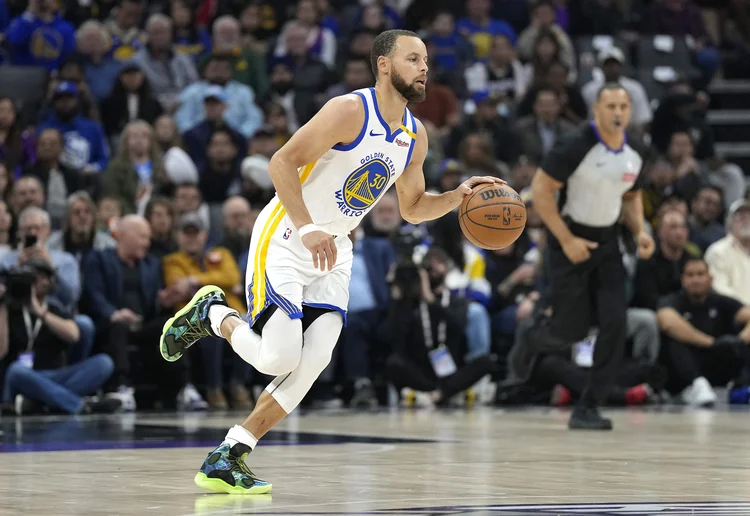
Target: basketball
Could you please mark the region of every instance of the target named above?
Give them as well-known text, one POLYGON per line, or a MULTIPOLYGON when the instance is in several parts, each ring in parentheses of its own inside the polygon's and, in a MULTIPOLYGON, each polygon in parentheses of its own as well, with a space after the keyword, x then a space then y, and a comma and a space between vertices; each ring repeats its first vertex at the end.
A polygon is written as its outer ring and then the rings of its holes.
POLYGON ((472 193, 464 197, 459 212, 459 222, 463 233, 470 242, 483 249, 500 249, 508 246, 517 240, 525 228, 527 214, 525 205, 519 194, 508 185, 494 184, 481 184, 472 188, 472 193))

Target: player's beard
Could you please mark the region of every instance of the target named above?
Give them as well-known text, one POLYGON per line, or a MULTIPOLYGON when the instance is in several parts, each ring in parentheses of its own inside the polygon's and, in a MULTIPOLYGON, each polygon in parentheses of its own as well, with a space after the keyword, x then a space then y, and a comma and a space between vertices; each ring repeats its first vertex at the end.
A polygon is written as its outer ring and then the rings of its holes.
POLYGON ((408 84, 402 76, 392 67, 391 80, 392 86, 396 89, 407 102, 414 102, 419 103, 424 101, 426 97, 426 88, 420 91, 415 87, 414 83, 408 84))

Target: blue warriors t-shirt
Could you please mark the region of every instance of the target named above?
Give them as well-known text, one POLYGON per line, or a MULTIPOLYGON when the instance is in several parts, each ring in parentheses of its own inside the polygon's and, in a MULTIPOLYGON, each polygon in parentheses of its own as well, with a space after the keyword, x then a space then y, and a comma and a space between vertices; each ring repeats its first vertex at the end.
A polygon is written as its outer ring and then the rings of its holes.
POLYGON ((459 64, 462 55, 466 56, 467 42, 459 35, 455 33, 448 37, 432 36, 430 40, 434 48, 432 56, 433 60, 438 66, 447 70, 453 70, 457 68, 459 64))
POLYGON ((493 19, 485 26, 480 26, 468 18, 457 21, 457 32, 472 43, 474 50, 474 57, 479 60, 486 59, 492 46, 492 41, 494 36, 501 35, 507 36, 513 46, 516 44, 516 34, 512 27, 507 23, 501 20, 493 19))

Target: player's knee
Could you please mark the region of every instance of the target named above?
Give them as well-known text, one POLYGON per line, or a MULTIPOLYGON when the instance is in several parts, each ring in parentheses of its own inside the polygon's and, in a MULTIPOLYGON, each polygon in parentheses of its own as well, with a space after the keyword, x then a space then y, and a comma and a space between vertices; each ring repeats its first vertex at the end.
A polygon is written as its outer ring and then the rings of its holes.
POLYGON ((264 354, 263 360, 259 365, 258 369, 261 373, 274 376, 277 376, 289 373, 296 369, 300 363, 301 355, 300 351, 295 352, 290 350, 292 352, 284 353, 273 352, 264 354))
POLYGON ((279 328, 268 326, 263 330, 261 360, 257 368, 262 373, 276 376, 289 373, 298 367, 301 359, 302 349, 302 330, 300 320, 289 320, 289 324, 279 328))
POLYGON ((331 360, 332 356, 332 352, 337 342, 343 323, 342 316, 336 312, 327 312, 314 321, 310 326, 305 333, 305 339, 306 347, 305 358, 306 366, 319 373, 327 367, 331 360))

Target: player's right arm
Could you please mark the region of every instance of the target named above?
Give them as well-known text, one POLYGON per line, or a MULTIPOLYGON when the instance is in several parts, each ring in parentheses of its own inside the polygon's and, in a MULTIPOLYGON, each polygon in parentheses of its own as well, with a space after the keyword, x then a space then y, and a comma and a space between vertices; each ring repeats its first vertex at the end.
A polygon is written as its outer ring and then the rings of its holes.
MULTIPOLYGON (((272 157, 269 167, 269 174, 279 197, 290 218, 297 229, 314 223, 303 200, 302 191, 298 169, 313 163, 337 144, 345 144, 356 140, 364 126, 364 105, 358 96, 352 94, 333 98, 306 124, 293 134, 290 140, 272 157)), ((331 269, 336 262, 336 247, 332 236, 320 230, 316 230, 302 236, 302 241, 306 248, 311 251, 314 266, 320 270, 331 269)))

